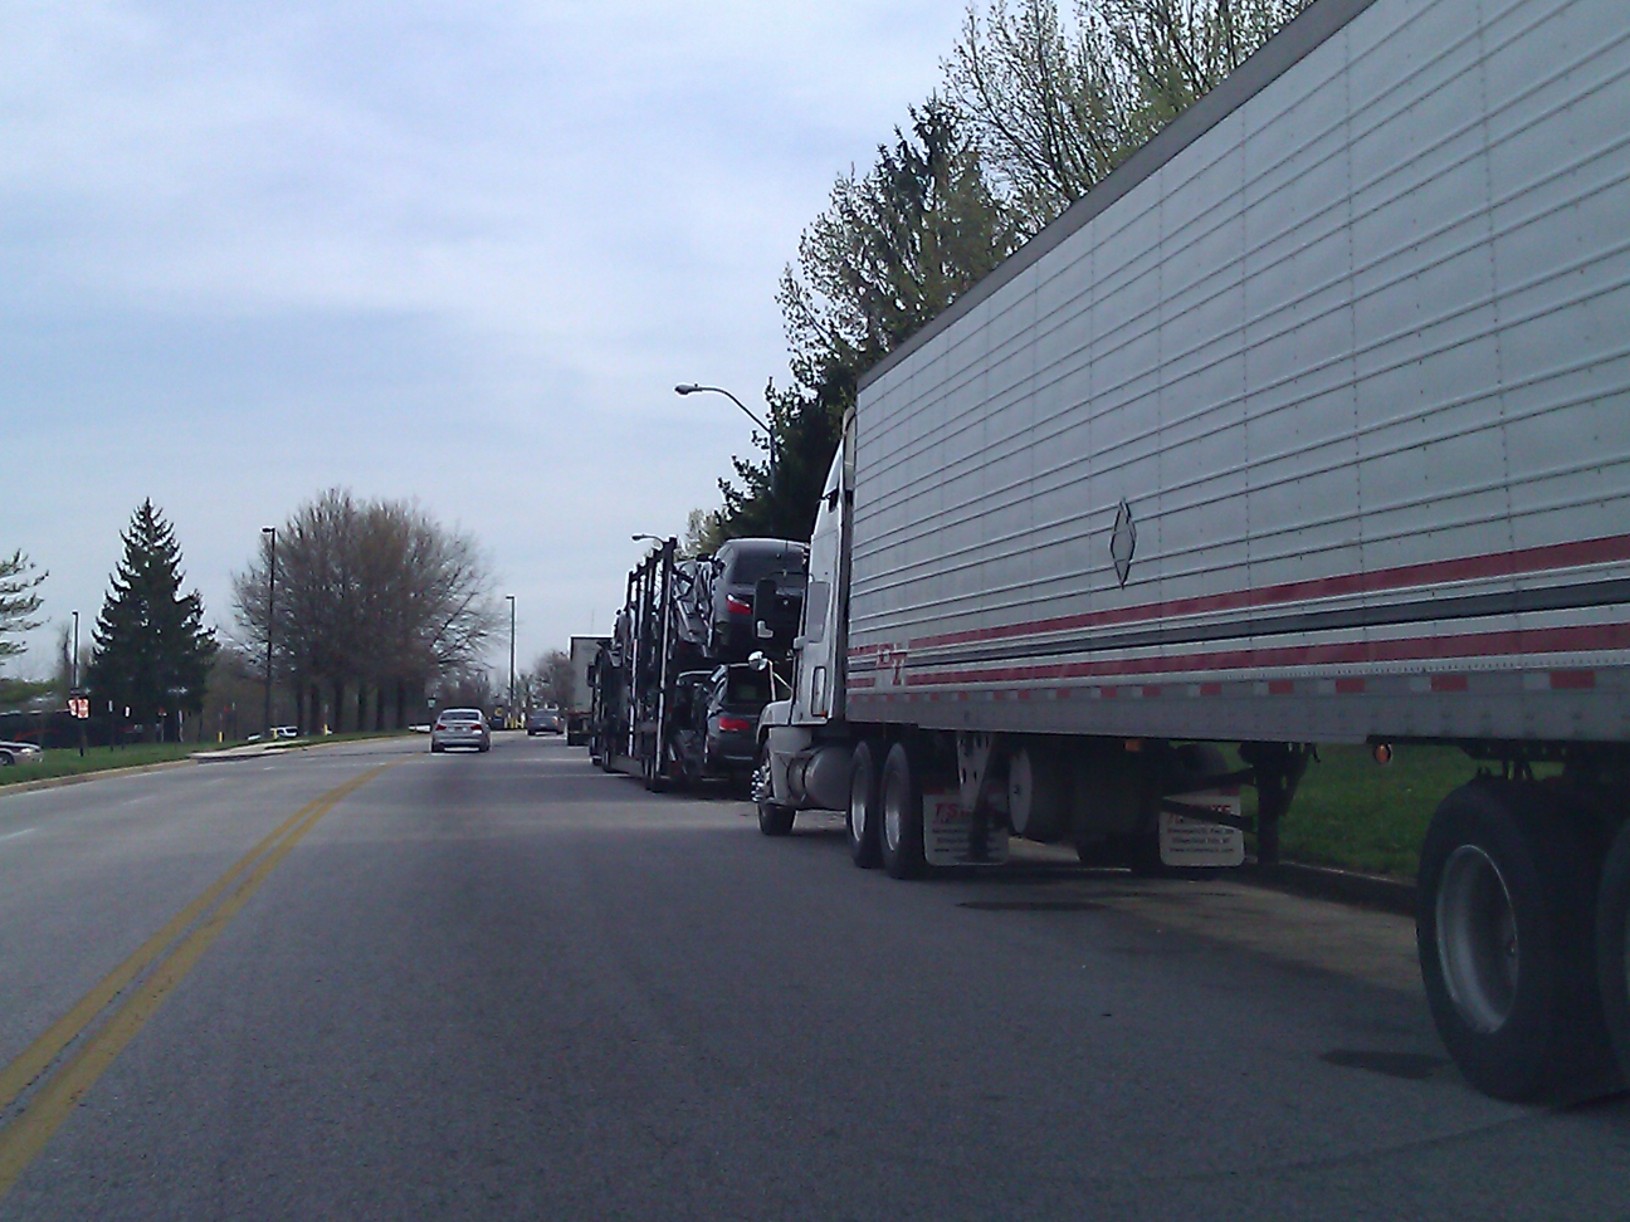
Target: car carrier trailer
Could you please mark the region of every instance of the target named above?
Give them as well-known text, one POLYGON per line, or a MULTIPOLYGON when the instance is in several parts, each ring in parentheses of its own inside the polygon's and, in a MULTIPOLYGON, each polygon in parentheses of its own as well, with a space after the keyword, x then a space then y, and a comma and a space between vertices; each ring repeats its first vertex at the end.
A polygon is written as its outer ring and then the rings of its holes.
POLYGON ((945 864, 1000 861, 1010 835, 1076 845, 1084 859, 1153 868, 1241 862, 1248 830, 1268 861, 1315 743, 1452 743, 1468 754, 1467 783, 1442 798, 1420 852, 1418 941, 1426 995, 1446 1048, 1474 1086, 1505 1099, 1576 1097, 1609 1088, 1630 1061, 1630 823, 1630 24, 1615 0, 1317 0, 1231 76, 862 380, 816 523, 792 698, 765 710, 755 788, 762 831, 785 834, 800 809, 845 809, 854 860, 906 878, 945 864), (1239 785, 1258 790, 1255 826, 1240 814, 1239 785))

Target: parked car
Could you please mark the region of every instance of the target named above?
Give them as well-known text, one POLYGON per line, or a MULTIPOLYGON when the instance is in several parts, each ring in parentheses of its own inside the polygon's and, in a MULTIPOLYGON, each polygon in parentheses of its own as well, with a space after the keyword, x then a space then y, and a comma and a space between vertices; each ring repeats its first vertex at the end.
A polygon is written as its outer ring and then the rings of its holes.
POLYGON ((752 538, 725 541, 713 558, 711 629, 708 653, 719 663, 745 662, 754 651, 776 656, 786 653, 797 630, 808 573, 808 547, 801 543, 778 539, 752 538), (757 633, 760 622, 770 632, 766 638, 757 633))
POLYGON ((491 750, 491 731, 485 715, 477 708, 452 708, 441 711, 431 729, 430 748, 431 753, 440 753, 450 747, 472 747, 481 752, 491 750))
POLYGON ((543 733, 558 734, 564 733, 565 725, 563 716, 558 708, 535 708, 528 713, 526 721, 526 731, 529 737, 543 733))
POLYGON ((760 714, 771 698, 771 673, 769 667, 757 667, 750 664, 719 666, 709 681, 703 748, 703 771, 714 775, 727 774, 743 789, 751 773, 757 752, 757 727, 760 714))
POLYGON ((43 761, 43 751, 35 744, 10 741, 0 741, 0 767, 37 763, 43 761))

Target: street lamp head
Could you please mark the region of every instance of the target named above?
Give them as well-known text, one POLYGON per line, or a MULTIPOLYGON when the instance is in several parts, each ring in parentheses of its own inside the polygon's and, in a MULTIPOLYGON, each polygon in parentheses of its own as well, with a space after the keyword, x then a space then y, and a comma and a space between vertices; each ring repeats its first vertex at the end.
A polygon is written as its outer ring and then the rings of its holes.
POLYGON ((697 392, 704 388, 696 384, 678 384, 674 389, 677 394, 682 395, 686 395, 697 392))
POLYGON ((647 540, 658 543, 664 542, 660 537, 650 534, 637 533, 630 536, 631 541, 638 541, 647 540))

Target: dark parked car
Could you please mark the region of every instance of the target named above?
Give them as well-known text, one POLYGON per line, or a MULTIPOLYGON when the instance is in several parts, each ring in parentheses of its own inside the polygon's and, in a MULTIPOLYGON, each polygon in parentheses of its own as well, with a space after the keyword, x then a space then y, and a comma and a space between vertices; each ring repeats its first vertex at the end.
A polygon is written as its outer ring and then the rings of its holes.
POLYGON ((692 786, 707 780, 728 780, 744 791, 756 759, 757 726, 760 713, 770 699, 770 670, 743 663, 718 667, 711 671, 689 671, 678 676, 674 685, 675 755, 682 766, 685 781, 692 786))
POLYGON ((544 733, 561 734, 565 729, 564 717, 558 708, 536 708, 527 713, 526 730, 529 737, 544 733))
POLYGON ((797 631, 808 574, 808 546, 793 541, 755 538, 726 541, 712 559, 712 618, 709 651, 713 658, 722 663, 744 662, 756 651, 774 657, 786 654, 797 631), (761 623, 766 633, 758 632, 761 623))
POLYGON ((705 772, 728 773, 744 788, 755 762, 758 719, 763 709, 771 700, 771 671, 766 667, 737 664, 719 667, 711 678, 708 693, 703 754, 705 772))

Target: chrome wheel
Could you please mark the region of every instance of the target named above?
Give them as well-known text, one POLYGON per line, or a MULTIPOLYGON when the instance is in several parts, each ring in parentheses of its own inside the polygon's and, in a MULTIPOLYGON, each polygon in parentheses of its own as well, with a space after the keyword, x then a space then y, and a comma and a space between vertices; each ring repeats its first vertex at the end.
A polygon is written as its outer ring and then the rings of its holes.
POLYGON ((1509 890, 1496 863, 1477 845, 1462 845, 1446 861, 1437 899, 1438 948, 1444 979, 1451 998, 1469 1028, 1482 1033, 1496 1032, 1508 1020, 1518 990, 1520 959, 1515 913, 1509 890))

